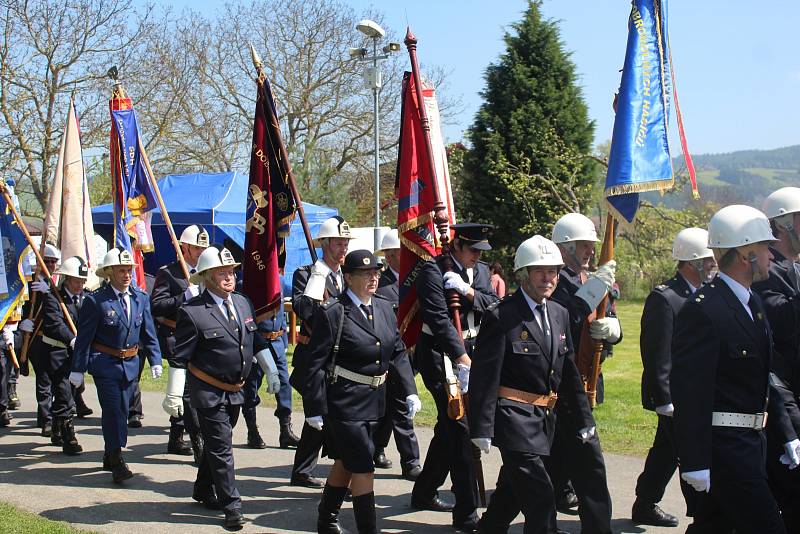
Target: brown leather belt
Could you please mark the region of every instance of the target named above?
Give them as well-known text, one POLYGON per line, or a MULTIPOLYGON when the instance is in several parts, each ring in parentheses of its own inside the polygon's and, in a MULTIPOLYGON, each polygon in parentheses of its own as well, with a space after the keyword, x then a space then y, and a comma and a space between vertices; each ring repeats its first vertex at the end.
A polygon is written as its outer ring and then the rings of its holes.
POLYGON ((557 393, 543 394, 538 394, 516 389, 503 386, 500 386, 498 390, 498 396, 514 401, 548 408, 549 409, 553 409, 558 398, 557 393))
POLYGON ((259 333, 265 340, 270 341, 274 341, 283 336, 286 330, 282 329, 276 332, 269 332, 259 331, 259 333))
POLYGON ((159 323, 173 330, 177 330, 176 329, 177 324, 175 320, 167 319, 168 318, 159 317, 158 320, 159 323))
POLYGON ((239 384, 230 384, 222 381, 206 373, 189 362, 188 369, 190 373, 200 380, 219 389, 229 392, 234 393, 241 391, 245 383, 244 378, 239 384))
POLYGON ((139 346, 135 345, 131 347, 123 349, 110 347, 96 342, 92 342, 91 347, 96 351, 121 359, 128 359, 138 355, 139 346))
POLYGON ((310 336, 308 336, 301 334, 297 334, 296 339, 297 344, 308 345, 310 342, 310 336))

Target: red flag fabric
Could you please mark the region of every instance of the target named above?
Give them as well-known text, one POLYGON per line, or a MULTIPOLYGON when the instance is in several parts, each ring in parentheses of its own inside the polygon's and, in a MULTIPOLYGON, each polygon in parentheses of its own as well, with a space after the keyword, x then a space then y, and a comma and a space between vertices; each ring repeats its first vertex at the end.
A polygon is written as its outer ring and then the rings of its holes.
POLYGON ((243 260, 243 288, 253 304, 258 322, 273 316, 281 309, 281 291, 280 272, 285 262, 285 239, 288 235, 291 222, 294 217, 295 203, 288 186, 287 168, 281 158, 279 145, 283 141, 275 138, 278 129, 272 126, 273 121, 277 124, 277 115, 269 83, 265 80, 258 82, 258 86, 250 167, 245 235, 245 252, 243 260))
POLYGON ((405 72, 402 84, 401 124, 396 185, 398 201, 398 219, 397 224, 401 245, 399 289, 398 325, 406 346, 410 348, 416 344, 422 325, 419 315, 419 306, 414 282, 418 271, 424 262, 437 255, 441 249, 433 219, 434 197, 433 188, 438 186, 440 197, 445 202, 451 226, 455 221, 446 158, 439 125, 439 117, 433 90, 424 88, 423 92, 427 113, 431 126, 430 134, 435 166, 438 177, 430 176, 429 167, 425 160, 426 151, 414 79, 410 72, 405 72))

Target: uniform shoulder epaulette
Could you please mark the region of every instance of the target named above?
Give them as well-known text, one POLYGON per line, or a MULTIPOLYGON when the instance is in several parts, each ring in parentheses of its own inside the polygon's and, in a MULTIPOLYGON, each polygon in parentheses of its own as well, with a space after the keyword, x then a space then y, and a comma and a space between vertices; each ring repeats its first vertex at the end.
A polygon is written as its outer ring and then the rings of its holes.
POLYGON ((496 309, 502 302, 506 301, 508 297, 503 297, 503 298, 497 301, 492 303, 488 306, 486 307, 487 311, 492 311, 496 309))
POLYGON ((388 300, 386 296, 383 295, 376 292, 372 296, 372 298, 377 298, 383 300, 388 300))
POLYGON ((321 305, 322 309, 326 310, 330 308, 338 303, 341 303, 339 299, 335 297, 332 297, 327 300, 321 305))
POLYGON ((670 287, 665 284, 660 284, 656 286, 655 287, 654 289, 658 291, 663 291, 669 288, 670 287))

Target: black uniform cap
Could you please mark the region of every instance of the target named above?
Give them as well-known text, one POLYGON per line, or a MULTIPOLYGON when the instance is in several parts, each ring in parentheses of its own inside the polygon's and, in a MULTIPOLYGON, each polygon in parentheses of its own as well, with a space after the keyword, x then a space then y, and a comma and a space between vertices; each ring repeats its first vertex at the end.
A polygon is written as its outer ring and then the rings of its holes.
POLYGON ((453 225, 451 226, 455 233, 455 237, 461 240, 468 246, 476 250, 484 251, 493 250, 488 240, 490 236, 491 232, 494 228, 492 225, 466 222, 453 225))
POLYGON ((369 250, 363 249, 358 249, 348 253, 342 266, 342 271, 346 273, 350 273, 356 270, 362 270, 377 269, 380 267, 374 255, 369 250))

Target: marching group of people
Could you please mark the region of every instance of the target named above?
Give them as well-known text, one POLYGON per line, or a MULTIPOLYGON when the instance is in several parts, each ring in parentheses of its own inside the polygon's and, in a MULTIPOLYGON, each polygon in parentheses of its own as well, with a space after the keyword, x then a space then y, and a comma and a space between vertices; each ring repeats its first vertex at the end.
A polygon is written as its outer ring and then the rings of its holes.
MULTIPOLYGON (((117 484, 133 476, 122 456, 129 428, 142 424, 138 383, 147 358, 153 378, 162 376, 162 357, 170 364, 163 407, 170 417, 168 453, 193 456, 198 467, 192 498, 208 508, 223 511, 225 528, 240 528, 245 521, 235 479, 232 431, 241 413, 246 423, 248 447, 265 448, 255 418, 261 384, 276 396, 281 448, 296 448, 290 484, 321 489, 317 520, 319 533, 341 533, 340 508, 350 495, 358 533, 378 533, 374 471, 392 466, 384 451, 393 433, 400 456, 403 477, 413 482, 410 499, 412 508, 452 513, 452 526, 459 532, 504 533, 521 511, 525 533, 557 533, 556 510, 577 506, 582 533, 611 533, 612 506, 599 434, 576 359, 581 343, 600 343, 606 355, 624 337, 611 300, 604 318, 593 313, 615 290, 615 262, 593 266, 598 234, 590 218, 572 213, 559 218, 549 239, 536 234, 519 245, 514 260, 515 291, 500 299, 507 287, 480 257, 491 248, 491 225, 465 223, 454 225, 448 252, 423 263, 413 276, 422 328, 413 351, 404 346, 398 327, 400 244, 396 230, 388 233, 377 253, 348 249, 352 232, 341 216, 324 221, 315 240, 323 257, 294 272, 291 301, 301 323, 290 376, 286 358, 287 334, 283 312, 257 322, 251 302, 240 291, 238 251, 210 244, 207 231, 194 224, 179 238, 186 268, 178 262, 160 268, 149 295, 132 284, 134 261, 128 250, 111 249, 95 273, 106 281, 94 292, 83 289, 89 273, 82 257, 60 260, 57 248, 47 245, 44 256, 60 281, 36 280, 18 328, 4 327, 0 349, 31 342, 28 352, 36 374, 37 419, 43 434, 70 456, 81 453, 72 418, 92 413, 82 399, 85 372, 92 375, 100 404, 105 452, 102 463, 117 484), (421 407, 415 380, 417 372, 432 396, 438 416, 423 463, 412 420, 421 407), (485 512, 478 516, 484 482, 476 457, 497 447, 503 464, 485 512), (298 438, 291 425, 291 387, 302 395, 305 422, 298 438), (313 476, 320 453, 334 461, 324 483, 313 476), (449 475, 455 502, 448 502, 437 493, 449 475), (450 313, 456 300, 460 331, 450 313)), ((800 188, 782 188, 767 198, 763 212, 739 204, 719 210, 705 229, 687 228, 676 236, 673 249, 676 273, 648 295, 641 320, 642 404, 659 416, 655 439, 637 483, 632 518, 638 524, 677 526, 679 520, 658 507, 669 481, 678 467, 692 533, 800 533, 800 408, 800 188)), ((4 374, 0 391, 0 427, 10 424, 9 410, 19 406, 12 366, 2 357, 4 374)))

